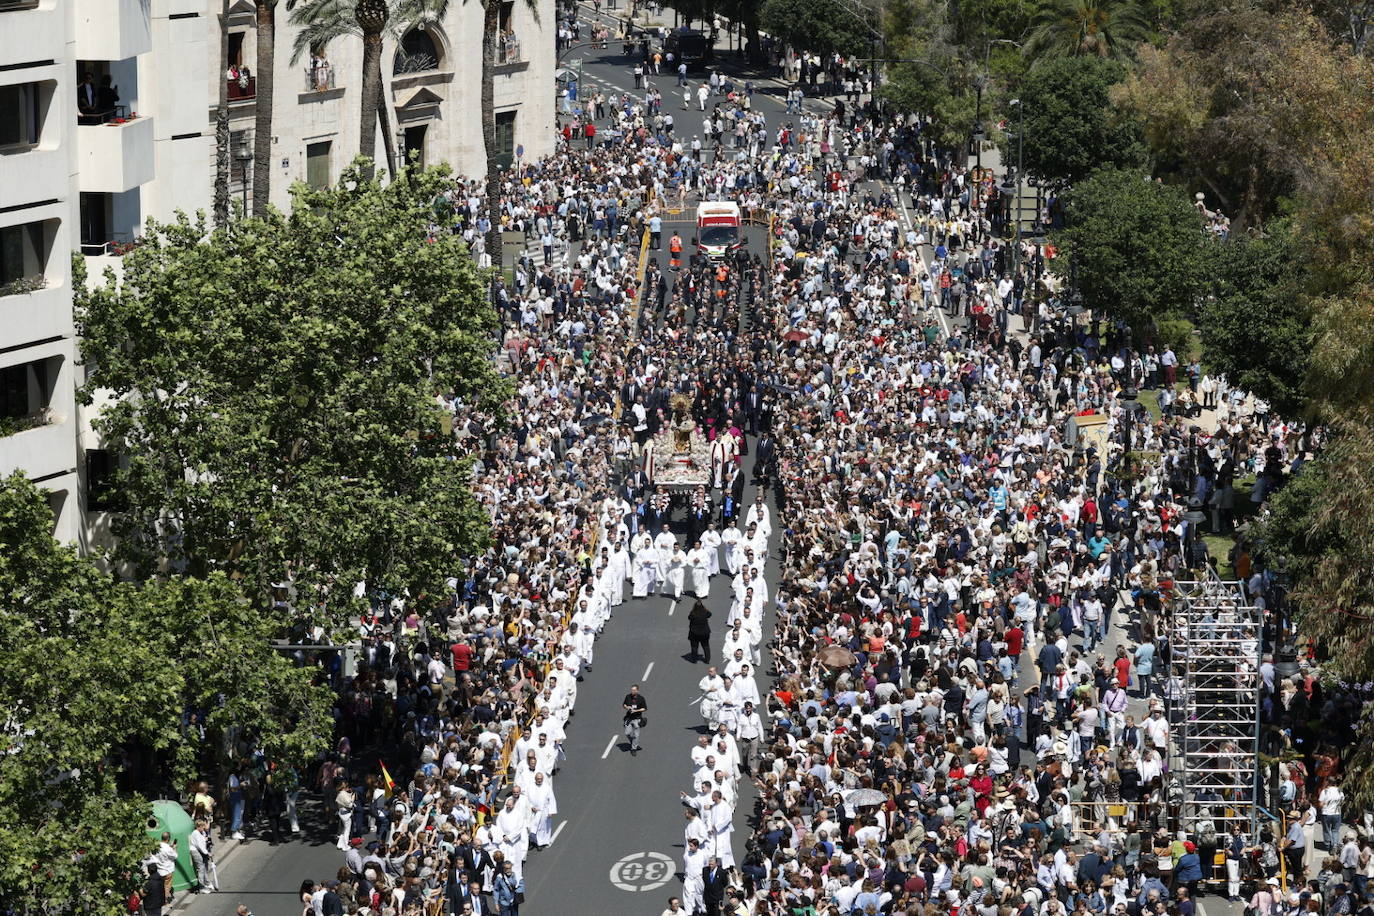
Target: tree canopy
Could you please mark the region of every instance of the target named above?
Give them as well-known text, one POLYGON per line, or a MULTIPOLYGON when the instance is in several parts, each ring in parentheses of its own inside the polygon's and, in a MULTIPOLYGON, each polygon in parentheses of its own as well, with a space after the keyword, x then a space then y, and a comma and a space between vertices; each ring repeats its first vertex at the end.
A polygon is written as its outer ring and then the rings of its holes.
MULTIPOLYGON (((1146 153, 1137 123, 1131 116, 1122 116, 1111 110, 1110 89, 1125 77, 1126 68, 1116 61, 1087 57, 1047 59, 1036 64, 1029 72, 1020 89, 1020 104, 1024 106, 1024 163, 1028 173, 1046 178, 1076 182, 1101 167, 1135 168, 1144 164, 1146 153)), ((1016 161, 1009 150, 1003 161, 1016 161)))
POLYGON ((1085 304, 1126 321, 1140 332, 1149 328, 1153 322, 1174 315, 1190 316, 1204 287, 1205 241, 1199 213, 1180 189, 1148 180, 1144 174, 1133 170, 1103 169, 1074 187, 1064 198, 1067 227, 1053 236, 1060 253, 1052 263, 1053 270, 1065 279, 1076 266, 1077 283, 1085 304))
POLYGON ((1305 390, 1313 335, 1310 308, 1303 292, 1300 249, 1289 222, 1275 221, 1264 236, 1241 236, 1212 246, 1210 267, 1214 280, 1213 293, 1201 306, 1199 323, 1208 370, 1266 400, 1283 416, 1297 416, 1305 411, 1307 398, 1305 390))
POLYGON ((759 25, 771 34, 797 49, 825 55, 836 51, 844 55, 869 56, 878 22, 876 13, 869 17, 861 2, 848 3, 837 0, 764 0, 759 25))
POLYGON ((150 852, 144 830, 147 800, 116 781, 131 774, 116 765, 119 756, 163 761, 157 772, 179 783, 202 773, 200 755, 208 747, 223 746, 230 731, 254 734, 272 760, 301 765, 329 745, 329 697, 310 668, 299 667, 270 647, 271 621, 246 602, 235 584, 219 573, 203 581, 174 577, 142 583, 120 582, 50 536, 54 521, 44 492, 20 474, 0 481, 0 696, 5 696, 7 720, 0 744, 0 899, 63 909, 73 900, 86 899, 97 913, 120 914, 127 894, 137 883, 137 865, 150 852), (207 741, 182 731, 182 719, 193 710, 205 724, 207 741))
POLYGON ((492 363, 496 315, 487 302, 485 282, 458 236, 425 237, 432 200, 452 183, 444 170, 408 170, 384 187, 354 166, 331 189, 296 188, 293 212, 233 223, 212 233, 199 219, 149 225, 139 246, 124 257, 124 277, 76 299, 82 354, 87 366, 86 400, 114 395, 94 423, 119 460, 112 488, 126 510, 118 515, 119 556, 145 575, 166 567, 201 577, 217 570, 244 581, 245 593, 261 606, 274 582, 293 581, 297 611, 346 622, 355 582, 416 597, 441 585, 456 556, 484 545, 487 521, 468 488, 467 459, 447 432, 434 394, 450 391, 465 403, 496 409, 505 389, 492 363))

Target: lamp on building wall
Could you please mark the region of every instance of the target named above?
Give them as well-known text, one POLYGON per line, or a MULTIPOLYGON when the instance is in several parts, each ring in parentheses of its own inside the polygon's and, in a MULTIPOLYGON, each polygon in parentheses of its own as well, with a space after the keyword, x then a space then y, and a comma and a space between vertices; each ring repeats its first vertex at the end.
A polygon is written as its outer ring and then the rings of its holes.
POLYGON ((241 138, 234 148, 233 157, 239 165, 242 185, 242 198, 245 212, 247 208, 250 171, 250 167, 254 157, 253 149, 245 138, 241 138))

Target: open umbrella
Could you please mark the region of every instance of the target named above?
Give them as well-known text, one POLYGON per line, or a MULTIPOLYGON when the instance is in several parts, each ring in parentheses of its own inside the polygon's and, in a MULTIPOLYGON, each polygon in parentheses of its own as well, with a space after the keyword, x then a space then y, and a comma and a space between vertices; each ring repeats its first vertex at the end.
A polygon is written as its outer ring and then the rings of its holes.
POLYGON ((795 328, 786 332, 783 336, 783 340, 788 343, 799 342, 809 339, 810 335, 808 332, 795 328))
POLYGON ((850 791, 845 798, 846 802, 857 807, 865 807, 883 804, 888 800, 881 791, 869 788, 861 788, 850 791))
POLYGON ((857 658, 853 652, 841 645, 829 645, 820 650, 819 659, 822 665, 832 668, 842 668, 852 666, 857 662, 857 658))

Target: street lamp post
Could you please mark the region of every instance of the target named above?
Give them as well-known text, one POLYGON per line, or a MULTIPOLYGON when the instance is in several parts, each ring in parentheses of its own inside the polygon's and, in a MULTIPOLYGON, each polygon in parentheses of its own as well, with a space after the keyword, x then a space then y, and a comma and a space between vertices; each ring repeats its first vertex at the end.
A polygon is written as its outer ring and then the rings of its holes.
POLYGON ((1133 435, 1134 418, 1138 406, 1138 392, 1133 386, 1127 386, 1117 396, 1122 405, 1124 429, 1124 446, 1122 475, 1127 487, 1131 486, 1133 435))
POLYGON ((978 177, 981 173, 981 147, 985 134, 982 122, 981 107, 982 97, 986 82, 986 77, 980 73, 974 80, 974 85, 976 93, 976 104, 975 121, 973 125, 972 137, 974 144, 975 159, 974 186, 972 193, 973 205, 976 210, 978 203, 978 177))
POLYGON ((239 163, 242 186, 242 201, 246 214, 247 210, 250 173, 250 167, 254 157, 253 151, 246 139, 241 139, 234 151, 234 159, 239 163))

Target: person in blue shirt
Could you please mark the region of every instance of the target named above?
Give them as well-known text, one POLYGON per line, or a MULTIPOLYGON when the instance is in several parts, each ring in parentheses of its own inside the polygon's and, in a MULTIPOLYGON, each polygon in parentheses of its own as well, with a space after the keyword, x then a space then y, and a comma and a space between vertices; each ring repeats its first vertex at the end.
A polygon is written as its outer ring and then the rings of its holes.
POLYGON ((1110 545, 1110 540, 1105 537, 1100 526, 1096 528, 1095 535, 1088 540, 1088 545, 1090 554, 1094 559, 1098 559, 1106 548, 1110 545))

